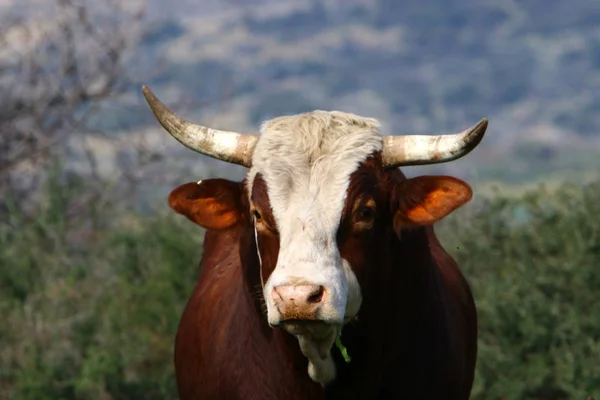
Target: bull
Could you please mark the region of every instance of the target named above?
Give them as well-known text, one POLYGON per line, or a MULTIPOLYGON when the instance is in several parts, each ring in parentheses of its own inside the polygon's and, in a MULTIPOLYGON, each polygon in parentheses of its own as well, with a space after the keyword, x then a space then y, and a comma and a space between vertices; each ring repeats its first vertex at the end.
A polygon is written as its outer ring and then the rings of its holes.
POLYGON ((161 126, 183 145, 207 156, 249 168, 242 183, 217 178, 187 183, 171 191, 168 201, 173 210, 206 229, 200 275, 181 318, 175 340, 174 359, 180 399, 432 399, 467 400, 471 392, 477 353, 477 314, 471 290, 458 266, 436 238, 432 225, 472 199, 472 188, 462 180, 448 176, 423 176, 407 179, 398 167, 448 162, 468 154, 481 140, 489 123, 485 118, 469 129, 455 134, 382 136, 377 120, 339 111, 317 111, 275 118, 262 124, 259 136, 208 128, 182 119, 160 102, 147 87, 142 88, 146 99, 161 126))

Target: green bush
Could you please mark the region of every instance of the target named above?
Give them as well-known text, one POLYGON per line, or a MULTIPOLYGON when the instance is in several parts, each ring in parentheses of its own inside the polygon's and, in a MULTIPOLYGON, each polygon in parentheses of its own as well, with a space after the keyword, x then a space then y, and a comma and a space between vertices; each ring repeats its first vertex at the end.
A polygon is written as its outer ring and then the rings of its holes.
POLYGON ((103 210, 94 227, 92 220, 98 206, 93 200, 80 205, 81 188, 71 184, 66 186, 55 181, 45 191, 45 203, 27 215, 17 207, 9 206, 9 210, 0 220, 0 366, 0 398, 23 399, 162 399, 177 397, 172 364, 173 339, 180 314, 195 284, 198 262, 201 255, 201 231, 171 213, 156 217, 112 212, 110 206, 103 210), (80 211, 73 216, 75 207, 80 211))
POLYGON ((458 212, 440 227, 439 233, 448 249, 456 258, 473 288, 479 315, 479 355, 473 399, 586 399, 585 395, 600 394, 600 201, 600 181, 582 188, 569 184, 552 193, 542 188, 517 198, 509 198, 499 194, 479 205, 474 213, 458 212))
MULTIPOLYGON (((177 397, 172 362, 172 346, 178 320, 195 283, 201 250, 202 231, 161 204, 150 216, 121 211, 116 203, 102 203, 89 196, 82 182, 63 182, 53 178, 49 180, 41 204, 28 212, 8 201, 8 209, 0 218, 0 398, 23 399, 168 399, 177 397)), ((584 399, 587 394, 600 394, 600 304, 598 293, 600 286, 600 182, 584 187, 566 186, 553 194, 542 188, 514 199, 500 194, 460 210, 438 227, 438 234, 448 250, 455 256, 473 287, 479 313, 480 337, 478 367, 472 399, 584 399)))

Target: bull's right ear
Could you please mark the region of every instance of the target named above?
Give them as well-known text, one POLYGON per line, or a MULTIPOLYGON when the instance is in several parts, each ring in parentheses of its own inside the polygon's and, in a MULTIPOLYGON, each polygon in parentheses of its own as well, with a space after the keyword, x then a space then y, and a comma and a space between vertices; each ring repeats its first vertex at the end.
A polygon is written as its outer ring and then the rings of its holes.
POLYGON ((242 184, 224 179, 210 179, 197 182, 187 183, 178 187, 171 192, 168 199, 170 207, 178 213, 182 214, 190 220, 207 229, 224 229, 232 226, 241 219, 242 211, 242 184))

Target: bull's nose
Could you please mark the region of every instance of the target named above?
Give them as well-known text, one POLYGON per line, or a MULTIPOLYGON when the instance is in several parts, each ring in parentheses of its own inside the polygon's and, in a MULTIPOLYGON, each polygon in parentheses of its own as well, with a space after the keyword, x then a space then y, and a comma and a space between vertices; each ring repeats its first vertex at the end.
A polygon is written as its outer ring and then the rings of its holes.
POLYGON ((324 286, 311 284, 288 284, 275 287, 272 294, 274 302, 281 314, 283 320, 290 319, 305 319, 309 320, 316 319, 316 314, 325 294, 325 290, 324 286))
POLYGON ((321 302, 324 292, 324 287, 322 286, 310 284, 300 284, 298 285, 281 285, 274 288, 274 299, 276 303, 281 302, 290 303, 288 302, 293 302, 298 305, 309 304, 316 304, 321 302))

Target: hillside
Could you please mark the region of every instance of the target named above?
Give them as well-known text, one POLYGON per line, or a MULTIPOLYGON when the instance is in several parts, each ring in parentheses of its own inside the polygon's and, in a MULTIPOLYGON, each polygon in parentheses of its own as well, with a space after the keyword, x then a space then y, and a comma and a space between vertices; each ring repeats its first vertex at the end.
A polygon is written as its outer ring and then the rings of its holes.
POLYGON ((421 173, 451 173, 477 184, 492 182, 518 184, 559 179, 579 181, 583 175, 595 175, 600 165, 600 114, 594 110, 600 109, 600 8, 595 0, 514 2, 502 0, 468 1, 365 0, 209 1, 181 1, 174 7, 158 0, 147 0, 148 15, 143 36, 122 72, 133 78, 120 99, 111 98, 87 123, 82 135, 74 135, 64 142, 67 167, 79 174, 85 172, 90 150, 97 158, 96 164, 104 176, 119 174, 124 165, 136 165, 140 158, 133 146, 144 141, 147 151, 160 154, 160 165, 146 171, 151 196, 164 199, 169 188, 180 182, 217 175, 242 177, 243 169, 201 157, 180 145, 160 129, 141 97, 140 84, 149 84, 160 98, 186 118, 225 129, 256 133, 261 121, 275 116, 317 109, 338 109, 380 119, 385 134, 453 132, 466 128, 485 116, 491 121, 486 138, 474 153, 453 163, 407 169, 409 175, 421 173), (162 173, 169 175, 161 187, 152 178, 162 173))
MULTIPOLYGON (((204 14, 203 6, 183 7, 185 15, 174 14, 157 24, 144 43, 146 51, 161 55, 169 64, 153 82, 157 92, 165 97, 185 95, 192 104, 216 98, 225 81, 232 95, 227 107, 181 110, 188 117, 233 129, 256 131, 261 121, 274 116, 316 109, 340 109, 378 118, 382 121, 386 133, 449 132, 463 129, 486 115, 492 123, 483 145, 468 161, 457 163, 455 172, 462 173, 467 164, 479 166, 475 175, 510 181, 531 180, 552 172, 578 171, 598 167, 595 155, 599 147, 600 115, 594 111, 600 108, 600 7, 592 0, 579 0, 573 3, 554 1, 530 1, 524 4, 497 0, 474 2, 459 0, 436 2, 380 0, 375 2, 293 1, 273 3, 265 1, 233 2, 204 14)), ((156 125, 148 114, 143 123, 156 125)))

